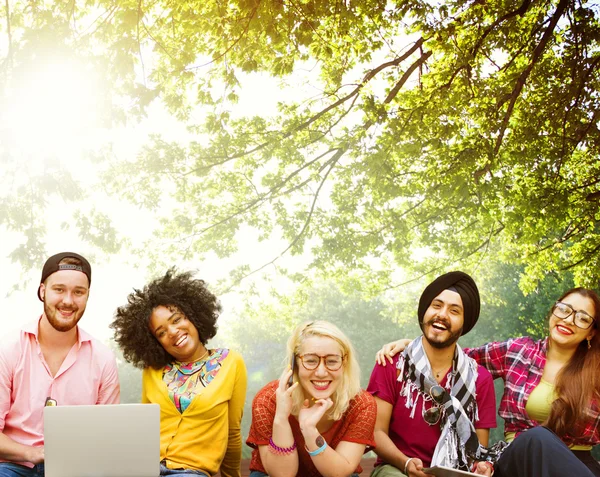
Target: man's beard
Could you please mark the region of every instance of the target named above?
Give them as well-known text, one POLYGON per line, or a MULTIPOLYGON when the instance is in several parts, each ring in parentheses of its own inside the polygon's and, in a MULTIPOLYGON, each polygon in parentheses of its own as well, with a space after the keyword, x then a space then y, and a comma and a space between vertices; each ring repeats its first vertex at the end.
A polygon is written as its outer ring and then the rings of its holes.
POLYGON ((424 338, 433 348, 440 349, 448 348, 456 343, 462 334, 463 329, 462 325, 457 331, 452 331, 451 327, 449 322, 435 318, 434 318, 425 323, 422 324, 422 330, 425 331, 425 326, 431 327, 434 322, 438 322, 443 323, 447 330, 450 334, 445 340, 441 341, 434 340, 430 340, 427 333, 423 333, 424 338))
POLYGON ((76 326, 78 322, 81 318, 84 310, 80 310, 76 308, 71 310, 73 311, 73 316, 67 321, 62 321, 56 318, 57 314, 59 314, 58 308, 56 306, 52 307, 48 306, 44 301, 44 312, 46 317, 48 321, 55 330, 61 332, 65 332, 69 331, 76 326))

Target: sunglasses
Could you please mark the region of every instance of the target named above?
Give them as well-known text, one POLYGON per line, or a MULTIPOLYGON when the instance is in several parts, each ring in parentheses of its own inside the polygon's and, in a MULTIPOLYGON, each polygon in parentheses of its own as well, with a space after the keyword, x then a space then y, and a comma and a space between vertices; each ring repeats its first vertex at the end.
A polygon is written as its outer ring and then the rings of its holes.
POLYGON ((52 406, 57 406, 57 402, 56 400, 51 398, 52 397, 47 397, 45 401, 45 407, 52 406))
POLYGON ((429 395, 432 401, 437 404, 426 410, 423 402, 422 415, 425 422, 431 426, 436 425, 440 420, 443 413, 443 407, 444 397, 445 391, 443 387, 439 385, 433 385, 429 391, 429 395))

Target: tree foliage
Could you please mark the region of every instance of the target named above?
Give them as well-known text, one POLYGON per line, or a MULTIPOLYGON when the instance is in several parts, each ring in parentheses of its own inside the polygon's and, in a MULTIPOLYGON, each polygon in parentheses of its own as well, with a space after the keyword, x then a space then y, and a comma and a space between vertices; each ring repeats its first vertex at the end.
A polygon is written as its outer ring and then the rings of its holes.
MULTIPOLYGON (((283 254, 311 253, 313 267, 331 276, 354 269, 384 286, 399 286, 392 273, 399 265, 414 270, 414 275, 449 267, 473 268, 493 250, 503 261, 525 265, 521 286, 530 292, 546 274, 572 271, 578 284, 596 285, 600 276, 600 174, 598 120, 599 11, 595 4, 576 0, 408 1, 403 2, 287 0, 280 1, 236 0, 229 2, 185 0, 127 1, 90 0, 84 3, 50 3, 11 12, 5 25, 16 24, 33 37, 51 26, 60 30, 65 44, 105 65, 113 96, 130 99, 118 112, 125 117, 140 115, 154 98, 159 98, 174 115, 188 124, 196 139, 185 145, 154 137, 133 163, 114 164, 105 172, 113 192, 143 206, 161 195, 167 182, 179 206, 161 225, 158 235, 172 241, 171 254, 201 255, 211 250, 224 257, 234 253, 245 225, 258 230, 262 239, 279 232, 288 243, 273 254, 273 263, 283 254), (281 78, 282 84, 310 83, 311 94, 290 87, 274 115, 236 115, 235 103, 243 94, 244 80, 255 73, 281 78), (202 106, 205 118, 198 124, 192 120, 195 109, 202 106)), ((7 60, 15 64, 27 41, 12 36, 7 60)), ((235 276, 238 280, 254 271, 246 263, 235 276)))

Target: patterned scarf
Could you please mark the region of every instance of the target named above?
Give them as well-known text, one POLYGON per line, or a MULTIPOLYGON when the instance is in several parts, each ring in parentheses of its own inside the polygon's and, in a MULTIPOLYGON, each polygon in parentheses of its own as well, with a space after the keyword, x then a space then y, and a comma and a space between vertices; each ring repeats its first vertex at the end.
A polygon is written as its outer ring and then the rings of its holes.
POLYGON ((181 413, 185 411, 195 397, 200 391, 211 383, 218 373, 221 367, 221 362, 229 355, 229 350, 225 348, 219 348, 212 351, 210 355, 206 358, 189 363, 182 363, 175 361, 165 366, 163 370, 163 381, 167 386, 170 398, 181 413))
MULTIPOLYGON (((440 421, 441 435, 437 443, 430 466, 441 465, 457 469, 468 470, 468 462, 467 455, 477 452, 479 443, 472 423, 478 419, 476 397, 477 363, 466 355, 457 344, 453 360, 453 368, 448 377, 441 407, 442 416, 440 421)), ((434 378, 429 361, 423 347, 421 336, 410 343, 402 354, 396 366, 399 370, 398 381, 404 382, 400 394, 406 398, 406 408, 412 408, 411 417, 413 419, 419 395, 423 400, 423 407, 426 400, 430 400, 429 392, 432 387, 438 384, 434 378)))

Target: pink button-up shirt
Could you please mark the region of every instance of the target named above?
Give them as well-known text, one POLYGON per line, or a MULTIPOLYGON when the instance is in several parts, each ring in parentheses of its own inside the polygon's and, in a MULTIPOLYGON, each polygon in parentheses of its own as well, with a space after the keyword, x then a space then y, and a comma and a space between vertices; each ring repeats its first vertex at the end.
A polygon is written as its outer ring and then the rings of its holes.
POLYGON ((61 405, 119 404, 120 392, 117 368, 115 358, 110 349, 78 327, 78 341, 70 350, 56 375, 52 376, 43 355, 38 339, 38 320, 25 327, 14 336, 7 339, 0 345, 0 430, 8 437, 19 443, 32 446, 42 446, 44 442, 43 435, 43 409, 47 398, 50 397, 61 405))

